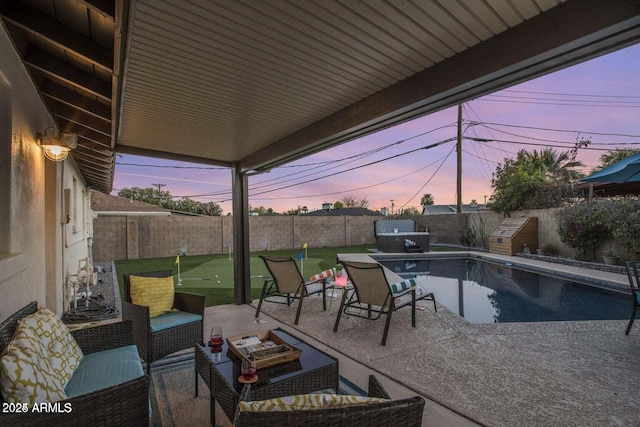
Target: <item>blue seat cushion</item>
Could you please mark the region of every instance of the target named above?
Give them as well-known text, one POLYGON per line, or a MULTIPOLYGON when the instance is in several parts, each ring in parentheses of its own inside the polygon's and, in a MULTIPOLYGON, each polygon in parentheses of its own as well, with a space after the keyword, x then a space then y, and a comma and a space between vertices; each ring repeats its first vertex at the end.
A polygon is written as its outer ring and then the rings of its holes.
POLYGON ((67 397, 73 397, 97 391, 135 379, 144 375, 144 373, 136 345, 130 345, 123 347, 103 351, 85 355, 66 386, 65 391, 67 397))
POLYGON ((151 332, 156 332, 164 330, 194 322, 202 321, 202 316, 188 312, 178 311, 172 311, 150 319, 150 326, 151 332))

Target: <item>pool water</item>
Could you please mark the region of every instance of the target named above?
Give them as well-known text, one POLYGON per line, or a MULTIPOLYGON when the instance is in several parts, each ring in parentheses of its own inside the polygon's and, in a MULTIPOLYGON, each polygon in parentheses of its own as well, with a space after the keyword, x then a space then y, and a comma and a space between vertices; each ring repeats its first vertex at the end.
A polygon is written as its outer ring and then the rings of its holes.
POLYGON ((632 309, 631 296, 625 293, 530 272, 510 266, 492 263, 476 259, 438 259, 422 260, 380 260, 379 262, 402 277, 414 277, 419 278, 427 292, 434 292, 437 301, 474 324, 517 322, 531 322, 629 319, 632 309))

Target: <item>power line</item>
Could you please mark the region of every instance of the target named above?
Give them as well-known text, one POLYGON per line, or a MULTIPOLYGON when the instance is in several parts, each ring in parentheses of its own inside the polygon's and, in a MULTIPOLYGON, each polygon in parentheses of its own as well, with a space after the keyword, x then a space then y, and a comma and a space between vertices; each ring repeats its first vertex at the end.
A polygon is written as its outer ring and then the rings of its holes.
MULTIPOLYGON (((330 162, 334 166, 328 169, 324 168, 317 172, 309 174, 309 171, 320 168, 324 162, 318 163, 319 166, 314 166, 313 168, 300 171, 287 175, 263 181, 249 187, 249 192, 284 183, 294 181, 296 178, 286 179, 293 176, 303 174, 307 177, 329 172, 329 174, 310 180, 295 183, 288 186, 280 187, 251 195, 253 196, 263 194, 271 191, 275 191, 310 182, 323 179, 340 174, 379 162, 395 158, 424 148, 423 147, 393 156, 388 157, 375 162, 356 167, 345 171, 331 172, 332 170, 382 151, 389 148, 429 134, 442 129, 455 125, 455 123, 450 123, 429 130, 374 149, 335 161, 330 162), (269 184, 265 183, 272 182, 269 184)), ((187 196, 185 197, 201 197, 220 196, 232 193, 226 190, 224 191, 199 194, 187 196)), ((297 165, 290 165, 291 168, 297 165)))
POLYGON ((402 153, 372 162, 362 165, 346 170, 336 172, 331 175, 326 176, 321 178, 308 180, 278 188, 250 195, 251 196, 255 196, 269 192, 276 191, 311 182, 341 174, 365 167, 377 164, 382 162, 410 154, 417 151, 430 149, 451 141, 456 139, 455 137, 443 140, 427 146, 421 147, 402 153))
POLYGON ((421 186, 419 190, 405 203, 399 208, 401 209, 403 208, 412 201, 429 183, 442 167, 444 164, 456 147, 455 144, 450 151, 438 167, 425 183, 425 184, 421 186))
POLYGON ((431 166, 439 161, 445 157, 443 157, 425 166, 403 175, 384 181, 373 184, 366 186, 333 192, 309 195, 299 196, 274 197, 260 198, 252 198, 255 200, 274 200, 291 199, 313 197, 317 197, 330 195, 347 193, 366 189, 371 188, 401 179, 416 173, 427 168, 431 166))
POLYGON ((522 104, 545 105, 565 106, 582 107, 614 108, 640 108, 640 104, 638 105, 620 105, 586 104, 575 102, 565 102, 523 101, 512 101, 496 99, 491 99, 487 97, 492 95, 488 95, 485 97, 476 99, 475 101, 496 102, 507 103, 522 104))
MULTIPOLYGON (((484 143, 493 142, 499 142, 511 144, 527 145, 548 147, 559 148, 572 148, 574 147, 567 146, 547 144, 533 143, 531 142, 515 141, 499 139, 492 139, 469 137, 464 137, 464 139, 468 139, 473 140, 479 142, 486 142, 484 143)), ((611 148, 598 148, 588 146, 590 147, 580 147, 581 150, 606 151, 611 151, 611 148)), ((628 143, 624 145, 640 145, 640 143, 628 143)))
POLYGON ((481 121, 477 122, 470 122, 471 124, 476 125, 493 125, 498 126, 518 128, 527 129, 548 131, 570 133, 577 133, 589 135, 612 136, 626 137, 633 138, 640 138, 640 135, 635 135, 615 133, 610 133, 596 132, 581 130, 560 129, 554 128, 535 127, 533 126, 517 125, 501 123, 491 122, 484 122, 481 121))
POLYGON ((608 100, 590 100, 568 99, 551 98, 533 97, 528 97, 509 95, 505 95, 491 94, 485 96, 497 98, 533 100, 540 101, 550 101, 554 102, 561 101, 565 102, 578 103, 578 104, 587 102, 605 106, 609 104, 623 104, 620 106, 625 107, 629 105, 623 105, 625 104, 640 104, 640 102, 636 101, 630 101, 608 100))
POLYGON ((615 98, 635 98, 640 99, 640 96, 618 95, 612 95, 590 94, 563 93, 532 91, 521 90, 511 89, 505 89, 501 92, 526 93, 546 95, 567 96, 590 97, 615 98))

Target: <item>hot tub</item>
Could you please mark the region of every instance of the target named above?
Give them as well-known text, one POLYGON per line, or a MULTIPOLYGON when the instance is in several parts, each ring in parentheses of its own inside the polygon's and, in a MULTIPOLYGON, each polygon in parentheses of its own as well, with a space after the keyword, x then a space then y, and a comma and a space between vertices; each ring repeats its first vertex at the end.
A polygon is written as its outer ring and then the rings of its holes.
POLYGON ((396 233, 377 233, 377 247, 379 251, 387 253, 422 252, 429 252, 429 232, 398 232, 396 233))

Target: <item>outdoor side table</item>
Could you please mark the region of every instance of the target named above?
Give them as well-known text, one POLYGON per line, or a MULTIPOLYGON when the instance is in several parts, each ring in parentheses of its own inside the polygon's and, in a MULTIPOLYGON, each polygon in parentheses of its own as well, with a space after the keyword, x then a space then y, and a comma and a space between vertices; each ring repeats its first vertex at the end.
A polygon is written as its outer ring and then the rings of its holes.
MULTIPOLYGON (((255 400, 261 400, 298 394, 304 394, 316 391, 328 389, 338 390, 339 376, 339 367, 338 360, 279 328, 272 331, 286 342, 293 345, 302 351, 299 359, 291 362, 263 369, 257 370, 258 380, 251 388, 252 396, 255 400)), ((237 381, 241 374, 240 361, 233 354, 228 351, 228 345, 225 339, 222 353, 212 353, 209 347, 205 344, 197 344, 195 356, 196 373, 196 394, 197 392, 197 374, 201 376, 210 390, 210 404, 211 424, 215 426, 215 403, 218 403, 229 420, 233 420, 243 385, 237 381)))

